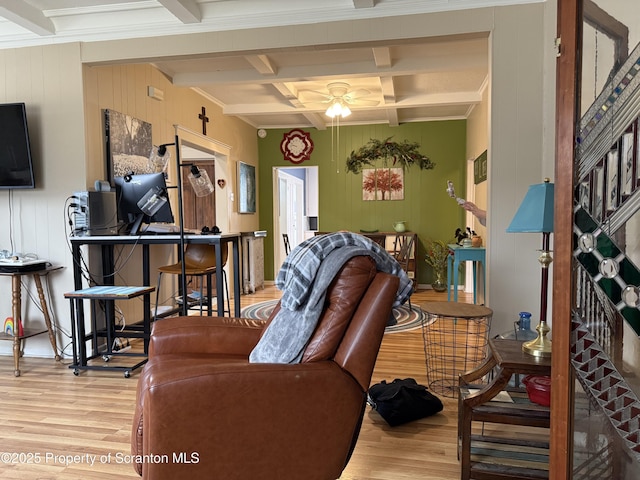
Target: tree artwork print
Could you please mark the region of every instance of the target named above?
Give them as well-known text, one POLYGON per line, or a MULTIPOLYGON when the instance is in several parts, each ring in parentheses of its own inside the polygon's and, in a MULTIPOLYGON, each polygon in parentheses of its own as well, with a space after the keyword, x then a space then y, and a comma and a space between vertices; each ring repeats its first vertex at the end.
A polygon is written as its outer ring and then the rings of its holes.
POLYGON ((376 169, 363 169, 363 178, 362 182, 363 200, 400 200, 404 199, 404 173, 402 168, 378 168, 376 169))

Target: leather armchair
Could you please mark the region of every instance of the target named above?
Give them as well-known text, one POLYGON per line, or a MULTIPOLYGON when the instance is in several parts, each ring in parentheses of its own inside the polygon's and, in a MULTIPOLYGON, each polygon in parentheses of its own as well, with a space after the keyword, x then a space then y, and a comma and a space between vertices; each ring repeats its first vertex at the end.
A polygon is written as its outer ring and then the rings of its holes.
POLYGON ((237 318, 189 317, 167 319, 155 322, 150 340, 149 357, 139 379, 131 442, 132 452, 140 462, 134 466, 144 479, 224 479, 268 480, 275 479, 335 480, 340 476, 350 457, 359 433, 372 372, 399 283, 398 277, 377 271, 371 257, 360 256, 349 259, 328 288, 323 314, 299 364, 277 364, 249 363, 248 357, 268 323, 237 318))

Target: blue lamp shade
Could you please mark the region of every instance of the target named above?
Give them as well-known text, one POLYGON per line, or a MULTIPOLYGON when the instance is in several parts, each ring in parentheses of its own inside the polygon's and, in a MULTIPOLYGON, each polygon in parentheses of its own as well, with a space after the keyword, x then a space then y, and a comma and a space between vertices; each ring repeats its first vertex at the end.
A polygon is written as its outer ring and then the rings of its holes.
POLYGON ((545 179, 545 183, 531 185, 528 190, 522 202, 506 232, 511 233, 530 233, 553 232, 554 218, 554 184, 545 179))

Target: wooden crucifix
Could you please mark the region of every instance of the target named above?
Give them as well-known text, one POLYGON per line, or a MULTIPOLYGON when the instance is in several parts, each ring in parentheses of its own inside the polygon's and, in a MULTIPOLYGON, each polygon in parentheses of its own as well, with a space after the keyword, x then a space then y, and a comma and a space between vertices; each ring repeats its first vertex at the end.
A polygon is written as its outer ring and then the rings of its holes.
POLYGON ((201 107, 201 112, 198 116, 198 118, 202 120, 202 127, 203 135, 207 135, 206 126, 209 121, 209 117, 206 116, 206 111, 205 106, 201 107))

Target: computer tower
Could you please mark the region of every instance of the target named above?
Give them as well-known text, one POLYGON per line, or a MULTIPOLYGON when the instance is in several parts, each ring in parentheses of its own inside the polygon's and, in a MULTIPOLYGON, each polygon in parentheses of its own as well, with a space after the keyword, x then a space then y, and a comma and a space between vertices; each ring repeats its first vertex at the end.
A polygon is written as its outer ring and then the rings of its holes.
POLYGON ((75 206, 73 212, 73 227, 74 235, 116 235, 118 231, 116 191, 84 191, 74 193, 74 202, 75 206))

